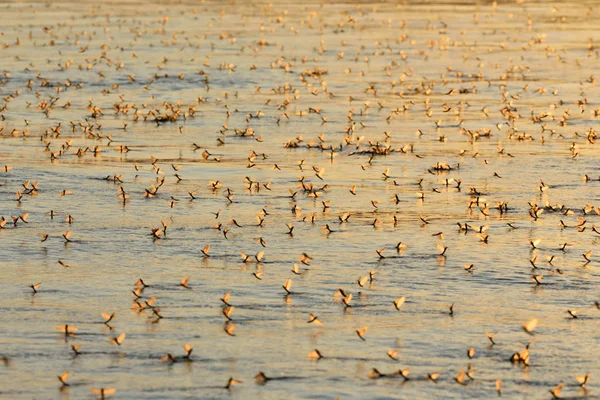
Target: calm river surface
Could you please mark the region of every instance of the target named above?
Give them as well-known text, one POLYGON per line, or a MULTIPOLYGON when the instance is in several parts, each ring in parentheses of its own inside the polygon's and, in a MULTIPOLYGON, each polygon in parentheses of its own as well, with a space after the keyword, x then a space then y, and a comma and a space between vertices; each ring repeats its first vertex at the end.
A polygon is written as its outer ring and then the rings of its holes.
POLYGON ((596 140, 600 115, 600 13, 597 2, 408 2, 303 2, 0 1, 0 214, 5 220, 0 231, 0 399, 76 399, 101 397, 100 387, 113 399, 250 398, 281 399, 431 399, 496 398, 499 379, 503 398, 547 399, 551 397, 600 397, 600 260, 600 154, 596 140), (224 310, 223 296, 229 291, 232 310, 224 310), (148 287, 132 294, 140 277, 148 287), (56 377, 70 370, 65 387, 56 377), (323 357, 318 361, 308 357, 316 348, 323 357), (272 380, 257 383, 259 370, 272 380), (584 387, 575 379, 590 374, 584 387), (115 314, 108 324, 100 313, 115 314), (408 381, 396 372, 409 369, 408 381), (64 335, 66 324, 78 331, 64 335), (186 342, 194 349, 186 359, 186 342))

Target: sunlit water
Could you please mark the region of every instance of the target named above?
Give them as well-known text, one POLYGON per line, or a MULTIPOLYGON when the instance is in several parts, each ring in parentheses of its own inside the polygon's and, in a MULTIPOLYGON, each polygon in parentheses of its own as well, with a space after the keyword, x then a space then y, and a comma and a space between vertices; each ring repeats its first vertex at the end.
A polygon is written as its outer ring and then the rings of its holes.
POLYGON ((209 2, 203 3, 88 2, 0 3, 3 116, 0 144, 0 212, 8 221, 1 231, 0 354, 11 360, 0 368, 0 398, 90 398, 92 386, 116 388, 115 398, 495 398, 495 381, 501 379, 503 398, 549 398, 548 390, 564 381, 561 395, 596 397, 600 366, 600 312, 599 235, 592 230, 600 216, 585 204, 600 206, 600 156, 591 131, 598 127, 598 13, 593 2, 514 4, 415 3, 410 5, 300 2, 281 5, 209 2), (149 284, 141 301, 155 295, 162 319, 131 309, 133 284, 139 277, 149 284), (220 297, 230 291, 236 336, 225 334, 220 297), (166 114, 165 102, 176 108, 182 109, 176 122, 154 123, 147 113, 166 114), (192 362, 168 363, 159 359, 167 353, 182 357, 184 342, 193 345, 192 362), (409 367, 411 378, 368 379, 372 367, 386 374, 409 367), (370 142, 407 150, 369 159, 370 142), (532 339, 530 367, 508 361, 532 339), (572 213, 547 210, 535 222, 528 204, 563 206, 572 213), (459 232, 457 223, 488 227, 486 244, 475 231, 459 232), (39 181, 37 195, 15 195, 25 181, 39 181), (355 295, 347 310, 334 293, 339 287, 355 295), (320 189, 317 199, 307 196, 298 183, 300 178, 320 189), (453 381, 459 370, 476 371, 466 387, 453 381), (159 176, 166 179, 155 198, 142 197, 159 176), (150 230, 168 220, 167 236, 154 241, 150 230), (77 335, 66 338, 55 329, 63 323, 78 327, 77 335), (541 321, 532 338, 520 327, 534 317, 541 321), (61 391, 56 376, 69 369, 71 386, 61 391), (283 379, 257 385, 253 378, 258 372, 283 379), (252 256, 264 249, 264 259, 243 264, 240 251, 252 256), (574 376, 592 374, 586 390, 579 388, 574 376), (37 105, 58 98, 47 117, 37 105), (374 281, 359 288, 357 279, 375 271, 374 281), (124 331, 128 336, 119 348, 108 340, 124 331), (452 166, 451 172, 432 171, 438 161, 452 166), (307 324, 309 312, 318 316, 324 327, 307 324), (261 184, 261 190, 248 191, 245 177, 261 184), (316 347, 325 358, 311 361, 306 355, 316 347), (229 390, 223 388, 231 376, 243 382, 229 390), (117 313, 107 328, 100 312, 117 313), (407 301, 398 312, 392 301, 403 295, 407 301), (281 287, 288 278, 294 282, 289 297, 281 287), (263 208, 269 213, 258 228, 256 216, 263 208), (369 327, 363 342, 354 332, 365 325, 369 327), (500 201, 508 203, 507 214, 492 208, 500 201), (436 384, 424 378, 435 371, 442 373, 436 384), (304 252, 313 258, 307 267, 298 261, 304 252), (120 185, 131 198, 125 202, 117 197, 120 185), (399 350, 397 362, 386 355, 387 349, 399 350), (55 159, 50 158, 69 140, 71 145, 55 159), (190 290, 178 286, 182 277, 189 277, 190 290), (443 258, 438 255, 437 243, 449 247, 443 258), (235 135, 251 126, 255 137, 235 135), (74 358, 71 345, 81 344, 81 355, 74 358), (541 286, 532 282, 531 275, 544 275, 541 286), (484 332, 498 333, 493 347, 484 332), (181 165, 179 183, 170 164, 181 165), (71 242, 65 244, 61 234, 72 230, 71 242), (303 273, 297 277, 290 270, 295 262, 303 273), (584 232, 578 232, 579 216, 586 220, 584 232), (337 218, 347 211, 352 214, 345 224, 337 218), (27 223, 9 218, 28 213, 27 223), (301 136, 296 149, 283 146, 301 136), (122 174, 122 184, 104 178, 122 174), (219 180, 222 187, 214 191, 208 182, 219 180), (28 286, 42 281, 35 296, 28 286), (104 112, 94 118, 90 103, 104 112), (312 166, 325 169, 321 181, 312 166), (475 358, 467 358, 467 348, 475 347, 475 358), (463 264, 475 264, 472 274, 465 271, 463 264), (248 169, 248 155, 259 154, 248 169), (534 251, 528 242, 543 239, 534 251), (589 264, 581 255, 592 249, 589 264), (131 105, 126 115, 114 110, 131 105), (535 272, 528 260, 537 255, 535 272), (210 243, 209 258, 200 251, 210 243), (579 309, 576 320, 566 310, 579 309), (398 241, 409 246, 397 253, 398 241), (236 194, 229 203, 226 188, 236 194), (489 203, 488 217, 479 211, 489 203), (251 273, 263 271, 260 282, 251 273), (301 74, 319 69, 326 74, 301 74), (44 243, 37 234, 50 234, 44 243), (197 190, 195 201, 186 193, 197 190), (264 238, 266 249, 254 239, 264 238))

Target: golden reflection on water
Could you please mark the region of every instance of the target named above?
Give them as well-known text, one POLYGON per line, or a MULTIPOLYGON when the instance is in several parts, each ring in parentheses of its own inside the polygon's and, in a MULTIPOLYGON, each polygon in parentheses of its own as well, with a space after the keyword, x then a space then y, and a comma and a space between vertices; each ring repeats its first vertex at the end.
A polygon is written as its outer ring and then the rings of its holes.
POLYGON ((409 4, 218 2, 85 2, 1 3, 1 34, 0 213, 3 217, 0 345, 2 398, 83 398, 94 388, 116 388, 115 398, 397 398, 496 397, 496 380, 501 380, 502 396, 544 398, 562 381, 562 396, 595 395, 594 378, 599 375, 598 238, 600 172, 595 131, 599 115, 597 14, 594 2, 560 3, 513 2, 507 3, 414 2, 409 4), (408 367, 411 378, 368 379, 373 367, 385 375, 408 367), (529 366, 508 361, 530 343, 529 366), (230 291, 231 322, 226 324, 220 299, 230 291), (523 332, 522 324, 539 319, 533 337, 523 332), (54 328, 66 323, 79 329, 66 337, 54 328), (134 295, 134 283, 141 277, 150 286, 134 295), (252 379, 260 371, 273 379, 261 385, 252 379), (68 388, 55 378, 69 369, 68 388), (574 378, 591 373, 584 390, 574 378), (192 346, 191 361, 183 359, 185 342, 192 346), (307 355, 317 348, 324 358, 309 361, 307 355), (345 298, 333 295, 340 288, 354 296, 345 298), (108 340, 126 332, 120 346, 108 340), (306 323, 311 312, 324 324, 306 323), (407 298, 397 311, 393 301, 403 296, 407 298), (224 389, 230 376, 242 382, 224 389), (425 377, 438 371, 437 385, 425 377), (116 316, 104 325, 102 312, 116 316), (179 285, 183 277, 189 278, 189 289, 179 285), (169 352, 175 363, 159 360, 169 352), (493 346, 485 332, 496 334, 493 346), (81 344, 76 358, 71 347, 81 344))

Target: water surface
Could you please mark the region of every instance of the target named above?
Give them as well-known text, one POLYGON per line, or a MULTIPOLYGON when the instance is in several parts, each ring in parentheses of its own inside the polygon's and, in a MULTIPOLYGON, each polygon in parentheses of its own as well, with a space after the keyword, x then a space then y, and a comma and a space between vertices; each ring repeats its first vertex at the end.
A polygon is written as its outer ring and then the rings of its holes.
POLYGON ((595 398, 600 334, 598 233, 591 228, 600 221, 600 154, 594 141, 598 118, 598 15, 595 2, 428 3, 292 2, 74 2, 0 2, 2 56, 0 164, 13 169, 0 173, 0 214, 9 221, 0 232, 2 263, 0 287, 0 354, 11 361, 0 367, 0 398, 92 398, 91 387, 116 387, 115 399, 228 398, 495 398, 498 379, 507 398, 550 398, 549 390, 564 381, 562 395, 595 398), (134 282, 140 278, 149 284, 141 300, 155 296, 162 319, 132 309, 134 282), (220 297, 230 291, 236 336, 225 334, 220 297), (409 367, 412 380, 367 378, 372 367, 386 374, 409 367), (180 357, 185 343, 193 345, 192 363, 159 361, 167 352, 180 357), (532 339, 529 367, 508 361, 532 339), (16 200, 26 180, 38 181, 37 192, 16 200), (453 381, 459 370, 476 371, 465 387, 453 381), (347 310, 334 293, 340 287, 354 296, 347 310), (78 327, 77 335, 66 338, 55 329, 63 323, 78 327), (252 378, 259 372, 284 379, 257 385, 252 378), (71 386, 61 391, 56 376, 69 369, 71 386), (154 198, 142 196, 158 179, 166 179, 154 198), (520 326, 536 317, 540 323, 532 337, 520 326), (161 228, 161 221, 168 222, 167 235, 153 240, 152 227, 161 228), (264 250, 262 262, 243 262, 240 251, 252 256, 264 250), (574 376, 592 374, 586 390, 579 388, 574 376), (361 288, 356 281, 374 269, 374 280, 361 288), (536 220, 529 215, 533 204, 547 210, 536 220), (311 362, 306 355, 316 347, 325 358, 311 362), (324 327, 307 324, 309 312, 318 316, 324 327), (396 150, 370 157, 374 145, 396 150), (108 341, 123 332, 128 335, 120 347, 108 341), (229 390, 223 388, 231 376, 244 382, 229 390), (309 197, 299 182, 301 178, 318 193, 309 197), (175 122, 152 122, 160 115, 175 115, 175 122), (436 385, 424 378, 435 371, 442 373, 436 385), (407 301, 398 312, 392 302, 403 295, 407 301), (292 295, 286 296, 282 284, 292 278, 292 295), (105 327, 100 312, 117 314, 105 327), (399 349, 398 361, 386 356, 387 349, 399 349), (434 171, 437 162, 452 166, 450 171, 434 171), (354 331, 368 325, 365 342, 354 331), (120 186, 131 197, 125 202, 117 196, 120 186), (499 201, 509 205, 505 214, 494 208, 499 201), (74 358, 71 345, 81 344, 81 355, 74 358), (531 281, 531 275, 544 275, 541 286, 531 281), (304 252, 313 259, 307 266, 299 261, 304 252), (493 347, 484 332, 498 333, 493 347), (189 290, 178 285, 182 277, 189 277, 189 290), (46 115, 39 105, 56 102, 46 115), (261 186, 249 191, 246 177, 261 186), (295 276, 290 270, 295 262, 303 273, 295 276), (10 219, 28 213, 27 223, 10 219), (338 218, 347 211, 352 215, 344 224, 338 218), (37 295, 27 286, 41 282, 37 295), (475 347, 475 358, 466 357, 469 347, 475 347), (449 248, 439 257, 437 243, 449 248), (256 216, 268 212, 259 228, 256 216), (400 253, 395 248, 400 241, 408 247, 400 253), (459 232, 457 222, 473 227, 459 232), (592 249, 589 264, 581 255, 592 249), (528 242, 543 239, 536 250, 528 242), (239 135, 249 127, 255 136, 239 135), (73 231, 68 244, 61 235, 73 231), (210 244, 209 258, 200 251, 210 244), (579 309, 575 320, 567 310, 579 309), (251 274, 262 270, 260 282, 251 274), (487 244, 476 230, 487 233, 487 244), (472 274, 463 264, 475 264, 472 274))

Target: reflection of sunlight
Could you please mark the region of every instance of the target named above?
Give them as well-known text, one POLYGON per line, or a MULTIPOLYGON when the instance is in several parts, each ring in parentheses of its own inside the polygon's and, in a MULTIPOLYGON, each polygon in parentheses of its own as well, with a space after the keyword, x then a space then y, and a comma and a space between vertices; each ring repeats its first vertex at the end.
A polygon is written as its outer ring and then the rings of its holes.
POLYGON ((540 396, 564 380, 563 396, 589 394, 572 377, 600 374, 596 336, 599 226, 597 154, 598 84, 597 13, 587 4, 435 2, 283 2, 121 2, 2 3, 0 93, 0 235, 2 240, 1 323, 2 393, 11 398, 29 398, 58 389, 56 376, 69 365, 72 386, 60 388, 60 398, 89 397, 91 387, 116 387, 119 398, 220 397, 230 375, 242 381, 228 395, 246 398, 278 398, 284 390, 298 397, 368 397, 453 398, 494 396, 494 381, 502 380, 502 394, 511 397, 540 396), (252 379, 260 369, 269 377, 298 377, 257 387, 252 379), (463 375, 468 348, 475 349, 473 382, 463 375), (508 361, 532 339, 530 363, 508 361), (192 343, 197 369, 181 359, 182 344, 192 343), (221 299, 228 291, 236 313, 223 316, 221 299), (181 358, 168 367, 158 359, 175 348, 181 358), (308 363, 307 354, 317 347, 326 357, 308 363), (56 333, 52 326, 77 326, 77 332, 56 333), (108 339, 126 332, 127 340, 115 347, 108 339), (530 335, 523 332, 523 325, 538 319, 530 335), (377 381, 366 379, 372 368, 378 369, 377 381), (306 323, 312 313, 324 324, 306 323), (362 341, 355 330, 369 326, 362 341), (141 277, 149 287, 131 287, 141 277), (398 350, 397 363, 384 353, 398 350), (438 370, 437 385, 426 377, 438 370), (406 381, 396 370, 412 371, 406 381), (495 332, 493 346, 485 332, 495 332), (80 355, 71 345, 82 344, 80 355))

